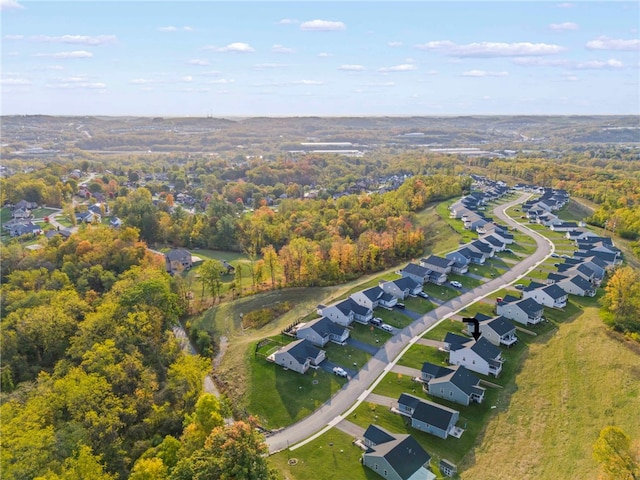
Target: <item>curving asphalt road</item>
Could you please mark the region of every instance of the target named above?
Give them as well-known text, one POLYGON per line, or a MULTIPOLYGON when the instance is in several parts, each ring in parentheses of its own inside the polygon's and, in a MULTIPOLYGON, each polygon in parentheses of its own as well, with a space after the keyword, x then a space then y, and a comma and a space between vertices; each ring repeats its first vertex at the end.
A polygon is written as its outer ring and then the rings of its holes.
POLYGON ((286 448, 294 449, 312 440, 341 421, 363 401, 381 378, 383 373, 390 371, 399 357, 424 334, 426 330, 456 313, 470 304, 520 279, 544 261, 553 251, 553 244, 536 232, 514 221, 504 213, 507 208, 525 201, 531 195, 525 194, 516 200, 499 206, 494 209, 495 216, 507 224, 527 234, 535 240, 537 247, 536 252, 514 266, 503 275, 477 287, 443 304, 415 321, 388 340, 377 352, 342 389, 312 414, 296 423, 270 436, 266 440, 270 453, 275 453, 286 448))

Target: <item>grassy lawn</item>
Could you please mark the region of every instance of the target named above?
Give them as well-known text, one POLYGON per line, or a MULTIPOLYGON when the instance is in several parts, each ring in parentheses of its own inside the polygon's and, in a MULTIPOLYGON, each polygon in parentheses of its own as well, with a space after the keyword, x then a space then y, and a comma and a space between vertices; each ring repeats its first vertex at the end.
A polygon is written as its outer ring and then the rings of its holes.
POLYGON ((506 264, 500 260, 493 262, 492 259, 487 261, 484 265, 473 265, 469 267, 469 272, 489 279, 502 275, 508 268, 506 264))
POLYGON ((461 294, 459 290, 442 285, 437 285, 430 283, 428 283, 423 286, 423 291, 427 293, 431 297, 433 297, 443 301, 447 301, 453 299, 461 294))
POLYGON ((452 202, 446 202, 444 210, 437 210, 438 205, 432 205, 416 214, 416 224, 428 229, 428 241, 427 248, 425 255, 432 253, 439 254, 444 254, 452 251, 458 248, 461 237, 449 222, 447 206, 452 202), (443 218, 438 212, 445 213, 443 218))
POLYGON ((477 313, 481 313, 490 316, 496 316, 495 309, 495 305, 482 302, 476 302, 476 303, 462 310, 459 314, 465 317, 473 317, 477 313))
POLYGON ((446 319, 437 326, 424 334, 422 338, 429 339, 438 341, 442 341, 448 332, 460 334, 465 325, 463 322, 451 319, 446 319))
POLYGON ((359 341, 372 345, 381 345, 389 339, 392 335, 389 333, 375 327, 367 326, 357 323, 353 323, 350 332, 351 337, 359 341))
POLYGON ((592 446, 601 429, 608 425, 620 425, 631 438, 640 439, 640 422, 632 421, 640 410, 640 385, 638 369, 640 362, 640 350, 636 344, 627 343, 609 335, 595 307, 587 307, 580 315, 559 325, 558 331, 544 342, 533 343, 517 379, 517 388, 512 395, 508 409, 500 412, 489 421, 482 443, 465 462, 462 478, 521 479, 558 479, 558 471, 571 478, 596 478, 598 468, 592 456, 592 446), (501 458, 497 469, 496 458, 501 458))
MULTIPOLYGON (((400 365, 421 369, 424 362, 430 362, 436 364, 447 365, 448 354, 440 351, 436 348, 423 345, 416 343, 410 347, 404 355, 396 362, 400 365)), ((377 389, 382 388, 383 380, 374 391, 376 393, 380 393, 377 389)), ((391 373, 387 375, 397 375, 392 373, 391 373)), ((441 338, 437 340, 443 340, 441 338)))
POLYGON ((348 345, 340 345, 329 342, 324 348, 327 353, 327 358, 332 362, 334 362, 344 367, 354 369, 358 369, 364 365, 372 356, 361 350, 348 345), (356 366, 353 365, 355 362, 356 366))
POLYGON ((293 451, 286 450, 270 457, 267 462, 279 472, 279 478, 304 480, 308 479, 323 480, 335 480, 339 471, 339 478, 354 480, 376 480, 381 478, 370 469, 363 466, 359 461, 364 451, 352 444, 353 438, 337 429, 334 428, 312 442, 293 451), (295 458, 295 465, 290 465, 290 459, 293 463, 295 458))
MULTIPOLYGON (((459 219, 450 218, 449 216, 450 212, 448 208, 453 202, 443 202, 436 207, 436 211, 445 223, 458 234, 460 243, 468 243, 477 239, 478 239, 478 234, 474 232, 465 229, 463 222, 459 219)), ((456 248, 455 247, 450 250, 450 251, 456 248)))
POLYGON ((33 217, 36 218, 43 218, 59 211, 60 210, 48 208, 39 208, 37 209, 32 211, 33 217))
POLYGON ((434 309, 434 305, 427 299, 419 297, 414 298, 410 297, 410 298, 405 299, 404 303, 408 309, 420 314, 424 314, 434 309))
MULTIPOLYGON (((457 281, 461 283, 463 287, 471 289, 476 287, 484 283, 484 282, 478 279, 467 276, 465 275, 451 274, 447 276, 449 281, 457 281)), ((473 271, 473 267, 471 267, 472 272, 473 271)))
POLYGON ((397 328, 403 328, 411 324, 413 320, 409 317, 399 312, 402 310, 394 309, 390 311, 380 308, 376 310, 374 315, 383 319, 384 322, 397 328))
POLYGON ((290 370, 285 371, 282 367, 266 361, 263 357, 253 355, 253 348, 247 352, 252 387, 248 401, 247 409, 258 418, 262 426, 271 429, 289 425, 307 416, 319 407, 342 387, 347 380, 323 371, 310 369, 303 375, 290 370))
POLYGON ((531 255, 536 251, 536 247, 535 243, 521 242, 516 242, 508 247, 515 252, 526 255, 531 255))

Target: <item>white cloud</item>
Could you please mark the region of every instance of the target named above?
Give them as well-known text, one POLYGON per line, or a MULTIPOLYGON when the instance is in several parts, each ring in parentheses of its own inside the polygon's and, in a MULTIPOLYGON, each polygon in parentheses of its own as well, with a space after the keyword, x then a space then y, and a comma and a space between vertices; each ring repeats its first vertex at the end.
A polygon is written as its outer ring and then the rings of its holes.
POLYGON ((181 78, 182 83, 183 82, 191 82, 193 81, 193 77, 191 76, 185 76, 181 78))
POLYGON ((480 70, 471 70, 462 73, 462 76, 471 77, 501 77, 508 76, 508 72, 503 71, 501 72, 495 72, 480 70))
POLYGON ((295 53, 295 50, 291 48, 278 44, 274 44, 276 45, 273 45, 271 50, 273 53, 277 53, 286 54, 295 53))
POLYGON ((401 64, 396 66, 388 67, 383 67, 378 69, 378 71, 383 72, 402 72, 418 70, 416 66, 412 64, 401 64))
POLYGON ((198 59, 191 59, 186 62, 190 65, 199 66, 209 66, 210 64, 208 60, 198 59))
POLYGON ((373 87, 393 87, 397 84, 394 82, 371 82, 369 83, 365 83, 364 86, 373 87))
POLYGON ((0 0, 0 11, 2 11, 14 9, 21 9, 25 8, 24 6, 20 4, 15 0, 0 0))
POLYGON ((564 47, 552 44, 523 42, 517 43, 489 42, 481 42, 459 45, 446 39, 445 41, 434 41, 423 44, 416 45, 416 48, 423 50, 444 52, 444 54, 456 57, 498 57, 521 56, 535 56, 552 55, 560 53, 566 50, 564 47))
POLYGON ((349 71, 364 71, 365 67, 361 65, 347 64, 343 65, 341 65, 338 70, 349 71))
POLYGON ((387 45, 389 47, 395 48, 403 46, 403 42, 397 41, 390 41, 392 42, 388 42, 387 45))
POLYGON ((259 63, 261 64, 257 64, 253 65, 253 68, 258 69, 269 69, 286 68, 290 66, 290 65, 285 64, 273 63, 259 63))
POLYGON ((92 81, 85 75, 80 75, 63 78, 59 78, 51 80, 44 86, 48 88, 67 89, 78 89, 101 90, 106 90, 107 84, 103 82, 96 82, 92 81))
POLYGON ((189 26, 184 26, 182 27, 183 31, 192 32, 196 30, 193 27, 189 26))
POLYGON ((235 83, 235 80, 234 79, 230 79, 220 78, 222 79, 218 79, 207 82, 207 83, 212 84, 230 84, 235 83))
POLYGON ((317 56, 321 58, 327 58, 332 56, 332 54, 331 53, 323 52, 319 52, 317 56))
POLYGON ((200 87, 202 88, 185 88, 179 89, 180 92, 191 93, 206 93, 210 91, 210 89, 205 87, 200 87))
POLYGON ((557 5, 558 8, 571 8, 575 7, 575 4, 573 3, 565 2, 557 5))
POLYGON ((178 30, 178 28, 174 26, 161 26, 163 27, 158 27, 158 31, 165 32, 174 32, 178 30))
POLYGON ((136 79, 132 79, 129 83, 138 85, 142 85, 155 83, 155 81, 150 79, 141 78, 137 78, 136 79))
POLYGON ((297 80, 299 81, 294 81, 290 83, 293 85, 298 85, 313 86, 324 85, 327 83, 326 82, 315 80, 297 80))
POLYGON ((278 22, 277 23, 281 25, 287 25, 298 24, 300 20, 294 19, 284 18, 286 19, 282 19, 278 22))
POLYGON ((235 42, 223 47, 214 48, 215 51, 220 52, 247 53, 250 53, 256 50, 247 43, 239 42, 235 42))
POLYGON ((9 35, 5 35, 4 38, 6 40, 21 40, 25 38, 24 35, 17 35, 7 34, 9 35))
POLYGON ((88 58, 93 57, 93 54, 94 53, 82 50, 77 51, 66 51, 54 53, 48 54, 50 53, 41 53, 35 54, 35 56, 42 57, 50 57, 62 59, 69 59, 88 58))
POLYGON ((550 24, 549 27, 551 30, 559 32, 580 30, 578 24, 571 22, 563 22, 565 23, 555 24, 550 24))
POLYGON ((13 78, 4 78, 0 79, 0 85, 11 86, 29 86, 33 84, 30 80, 23 78, 11 77, 13 78))
POLYGON ((640 39, 615 39, 604 36, 602 36, 588 42, 587 41, 586 48, 593 50, 607 50, 630 51, 640 50, 640 39))
POLYGON ((59 36, 39 35, 31 36, 28 39, 32 41, 48 43, 56 43, 77 44, 93 46, 101 45, 116 42, 117 40, 116 35, 99 35, 95 36, 79 35, 63 35, 59 36))
POLYGON ((623 62, 615 59, 611 59, 604 61, 594 60, 576 64, 575 67, 577 69, 616 69, 623 68, 624 66, 623 62))
POLYGON ((315 20, 303 22, 300 27, 301 30, 308 31, 341 31, 346 29, 346 25, 342 22, 338 21, 332 21, 316 19, 315 20))

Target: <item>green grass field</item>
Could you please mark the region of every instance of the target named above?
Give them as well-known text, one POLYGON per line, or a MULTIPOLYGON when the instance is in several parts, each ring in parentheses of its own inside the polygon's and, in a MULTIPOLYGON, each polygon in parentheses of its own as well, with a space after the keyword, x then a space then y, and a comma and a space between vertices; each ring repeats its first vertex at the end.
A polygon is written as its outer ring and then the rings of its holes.
MULTIPOLYGON (((478 239, 478 234, 474 232, 465 229, 463 223, 460 219, 450 218, 449 216, 450 212, 448 207, 452 202, 443 202, 436 207, 436 211, 442 220, 454 231, 458 234, 460 243, 468 243, 477 239, 478 239)), ((447 251, 450 251, 458 247, 456 246, 447 251)))

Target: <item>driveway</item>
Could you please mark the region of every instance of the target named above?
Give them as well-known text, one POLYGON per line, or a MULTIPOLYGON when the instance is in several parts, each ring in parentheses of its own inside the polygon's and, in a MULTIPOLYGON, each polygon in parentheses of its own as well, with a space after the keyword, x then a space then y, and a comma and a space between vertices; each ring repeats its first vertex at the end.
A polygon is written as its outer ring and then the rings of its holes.
POLYGON ((271 454, 289 447, 297 448, 304 439, 310 440, 332 427, 343 419, 342 415, 359 404, 365 397, 364 395, 379 376, 392 368, 396 359, 411 340, 422 335, 427 329, 476 301, 481 297, 487 296, 509 284, 516 282, 543 261, 552 251, 551 244, 546 238, 509 218, 503 210, 525 201, 532 195, 526 194, 517 199, 497 207, 493 210, 497 218, 532 237, 536 242, 537 250, 505 273, 447 302, 426 314, 390 338, 360 370, 358 375, 345 384, 341 390, 328 400, 317 410, 309 416, 271 436, 266 440, 271 454))
POLYGON ((328 373, 333 374, 333 367, 340 367, 344 369, 347 373, 349 379, 357 375, 358 371, 353 369, 346 365, 341 365, 330 361, 327 359, 320 364, 320 368, 328 373))
POLYGON ((372 355, 376 354, 380 347, 371 345, 367 343, 349 337, 346 342, 349 345, 372 355))
POLYGON ((408 317, 415 321, 419 319, 422 315, 418 313, 406 308, 404 309, 397 309, 396 307, 396 311, 403 314, 408 317))

